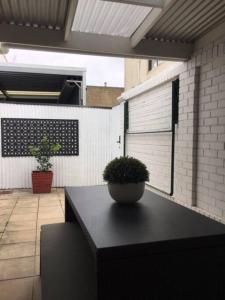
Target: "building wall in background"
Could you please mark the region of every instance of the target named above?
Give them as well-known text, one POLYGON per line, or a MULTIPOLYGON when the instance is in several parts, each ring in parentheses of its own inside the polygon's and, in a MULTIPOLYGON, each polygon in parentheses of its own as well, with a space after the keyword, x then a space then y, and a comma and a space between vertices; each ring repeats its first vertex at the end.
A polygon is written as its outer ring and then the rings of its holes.
POLYGON ((108 107, 112 107, 119 104, 118 100, 117 99, 121 94, 124 90, 123 88, 115 87, 111 87, 103 86, 105 87, 97 86, 87 86, 86 97, 86 105, 89 106, 108 107))
POLYGON ((128 90, 149 79, 157 75, 166 70, 173 65, 178 65, 181 63, 179 62, 173 62, 165 61, 163 62, 161 61, 159 66, 150 70, 149 69, 149 64, 148 60, 144 59, 138 59, 126 58, 125 61, 125 90, 128 90))

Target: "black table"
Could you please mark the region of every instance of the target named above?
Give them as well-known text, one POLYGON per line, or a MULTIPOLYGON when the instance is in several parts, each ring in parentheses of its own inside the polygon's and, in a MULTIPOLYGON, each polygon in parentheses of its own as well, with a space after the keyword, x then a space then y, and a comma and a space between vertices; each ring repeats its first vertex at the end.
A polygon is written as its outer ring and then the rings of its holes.
POLYGON ((96 278, 97 300, 144 300, 159 299, 168 300, 184 299, 191 300, 196 299, 225 300, 225 225, 219 223, 149 191, 145 191, 144 195, 138 203, 128 206, 119 205, 113 201, 109 194, 106 186, 96 186, 94 187, 69 187, 65 189, 66 194, 65 211, 65 221, 78 224, 90 247, 94 262, 96 278))

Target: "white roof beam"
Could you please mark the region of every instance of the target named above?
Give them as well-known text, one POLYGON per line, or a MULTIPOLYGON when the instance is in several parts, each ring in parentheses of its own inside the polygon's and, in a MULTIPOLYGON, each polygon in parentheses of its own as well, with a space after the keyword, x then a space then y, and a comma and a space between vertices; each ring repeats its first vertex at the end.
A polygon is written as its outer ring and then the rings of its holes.
POLYGON ((70 34, 74 19, 78 3, 78 0, 69 0, 69 2, 67 10, 67 14, 65 24, 65 28, 64 39, 67 40, 69 35, 70 34))
POLYGON ((139 43, 140 43, 142 39, 144 39, 146 35, 150 30, 157 22, 160 18, 162 14, 174 4, 177 0, 165 0, 163 8, 153 8, 147 16, 143 22, 137 29, 133 34, 131 37, 131 44, 134 49, 139 43))
POLYGON ((142 6, 146 6, 158 8, 162 8, 164 5, 164 0, 103 0, 101 1, 117 2, 129 4, 142 6))
POLYGON ((36 28, 2 24, 0 27, 0 31, 1 41, 5 43, 5 46, 11 47, 40 49, 54 51, 79 53, 108 56, 129 57, 137 58, 156 59, 180 61, 187 60, 191 54, 193 46, 192 44, 169 42, 163 42, 151 40, 142 40, 136 48, 132 48, 130 42, 130 38, 117 37, 113 36, 78 32, 71 32, 65 42, 64 37, 64 31, 59 31, 38 29, 36 28))

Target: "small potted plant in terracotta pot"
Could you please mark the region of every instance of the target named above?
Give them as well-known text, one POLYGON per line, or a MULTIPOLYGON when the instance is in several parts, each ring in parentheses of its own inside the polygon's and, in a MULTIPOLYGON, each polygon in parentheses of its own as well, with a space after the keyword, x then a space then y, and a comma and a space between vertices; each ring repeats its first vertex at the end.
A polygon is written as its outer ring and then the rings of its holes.
POLYGON ((52 156, 56 154, 60 151, 61 147, 58 143, 54 144, 50 144, 47 136, 43 136, 39 146, 30 145, 29 148, 31 155, 35 157, 39 165, 38 164, 37 170, 32 172, 32 183, 33 193, 50 193, 51 191, 52 182, 53 176, 53 172, 49 169, 51 169, 52 165, 50 162, 51 155, 52 156))
POLYGON ((137 202, 142 196, 144 192, 145 186, 145 181, 149 181, 149 173, 145 165, 139 160, 132 157, 119 157, 121 158, 116 158, 111 161, 105 168, 103 176, 104 180, 108 182, 108 189, 110 194, 113 199, 119 203, 128 204, 137 202))

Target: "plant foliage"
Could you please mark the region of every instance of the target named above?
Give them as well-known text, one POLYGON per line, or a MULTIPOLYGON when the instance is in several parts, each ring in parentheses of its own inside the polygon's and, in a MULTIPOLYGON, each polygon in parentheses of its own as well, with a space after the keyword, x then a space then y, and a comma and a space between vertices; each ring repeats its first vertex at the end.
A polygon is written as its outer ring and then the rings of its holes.
POLYGON ((39 146, 31 145, 28 146, 29 152, 30 150, 31 155, 35 157, 39 165, 37 166, 37 170, 40 171, 49 171, 49 170, 52 166, 51 162, 50 164, 50 159, 51 157, 59 152, 61 148, 61 145, 57 143, 53 144, 50 144, 48 138, 45 134, 42 139, 39 146))
POLYGON ((149 173, 146 166, 142 162, 135 158, 126 156, 126 157, 115 158, 110 162, 108 164, 105 168, 103 175, 104 180, 110 183, 118 183, 122 184, 129 183, 136 183, 140 182, 149 181, 149 173))

